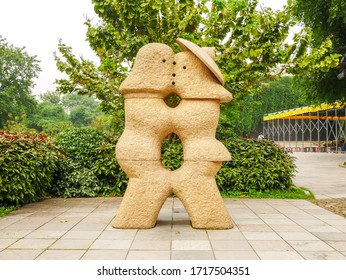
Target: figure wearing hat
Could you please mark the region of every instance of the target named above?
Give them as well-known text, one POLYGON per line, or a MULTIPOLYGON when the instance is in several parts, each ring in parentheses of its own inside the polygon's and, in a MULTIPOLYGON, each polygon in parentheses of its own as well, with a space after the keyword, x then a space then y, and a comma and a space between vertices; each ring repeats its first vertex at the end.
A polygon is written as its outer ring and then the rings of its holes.
POLYGON ((213 48, 202 48, 184 39, 177 39, 177 43, 185 51, 175 54, 169 46, 158 43, 151 43, 141 48, 137 54, 134 66, 130 74, 120 86, 120 92, 125 98, 125 129, 116 146, 116 156, 119 163, 129 178, 129 183, 119 210, 116 216, 113 226, 117 228, 151 228, 155 226, 158 214, 167 197, 174 193, 181 200, 189 215, 194 228, 224 229, 232 227, 231 219, 219 193, 215 180, 215 176, 224 161, 230 160, 230 154, 221 142, 215 139, 216 130, 219 118, 220 102, 229 102, 232 98, 231 94, 223 87, 224 81, 221 73, 214 61, 215 57, 215 52, 213 48), (161 144, 165 137, 171 133, 177 134, 183 143, 184 157, 183 165, 178 170, 170 171, 161 166, 161 144), (168 107, 164 100, 169 94, 176 94, 182 99, 178 106, 174 108, 168 107))

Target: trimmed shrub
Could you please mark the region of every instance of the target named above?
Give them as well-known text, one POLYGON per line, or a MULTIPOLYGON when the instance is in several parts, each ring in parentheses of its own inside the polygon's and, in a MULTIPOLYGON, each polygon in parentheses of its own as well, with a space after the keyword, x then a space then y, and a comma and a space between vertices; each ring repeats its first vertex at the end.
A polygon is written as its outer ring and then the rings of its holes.
POLYGON ((101 185, 98 179, 94 173, 91 169, 86 167, 82 164, 70 158, 65 158, 60 161, 59 168, 59 172, 55 183, 50 190, 52 194, 65 197, 93 197, 98 196, 101 191, 101 185))
POLYGON ((115 154, 115 145, 110 143, 104 143, 98 147, 95 151, 96 152, 94 165, 93 165, 92 169, 100 180, 102 185, 102 191, 104 195, 123 195, 126 189, 128 182, 128 178, 124 171, 121 168, 116 159, 115 154))
POLYGON ((96 149, 102 144, 108 142, 107 138, 102 133, 91 128, 84 127, 82 128, 75 128, 59 133, 56 137, 54 142, 67 157, 70 158, 86 167, 92 167, 96 153, 96 149))
POLYGON ((57 135, 55 142, 65 156, 61 159, 59 171, 56 179, 56 183, 51 189, 53 194, 66 197, 94 197, 100 195, 118 195, 123 194, 127 184, 127 177, 118 164, 115 158, 115 146, 109 142, 105 135, 91 128, 75 128, 61 133, 57 135))
POLYGON ((59 156, 58 152, 55 148, 51 141, 47 136, 39 134, 27 134, 4 132, 0 132, 0 204, 5 205, 21 205, 39 200, 45 196, 47 190, 52 186, 54 174, 58 169, 57 165, 59 156))
MULTIPOLYGON (((103 134, 90 128, 76 128, 58 135, 55 142, 65 155, 60 162, 60 170, 58 174, 56 184, 51 188, 54 194, 67 197, 109 195, 123 195, 126 189, 128 178, 119 165, 115 157, 115 145, 109 142, 103 134)), ((223 141, 232 156, 232 161, 224 162, 216 177, 217 183, 220 190, 225 195, 237 192, 247 193, 290 190, 293 185, 293 175, 295 171, 294 159, 284 152, 281 147, 270 141, 259 141, 252 139, 244 139, 236 137, 223 141)), ((173 137, 164 140, 162 144, 162 164, 171 171, 180 167, 183 162, 183 146, 179 138, 173 137)))
POLYGON ((223 142, 230 152, 232 156, 232 160, 223 164, 217 176, 217 181, 220 191, 226 194, 232 192, 237 191, 246 193, 257 192, 265 192, 273 190, 289 190, 293 185, 293 181, 294 173, 296 169, 293 158, 284 152, 282 148, 271 141, 264 140, 260 141, 252 139, 234 138, 223 142))
MULTIPOLYGON (((293 181, 294 173, 296 169, 293 158, 284 152, 282 148, 271 141, 260 141, 253 139, 243 139, 233 135, 230 139, 222 141, 231 154, 232 160, 228 162, 224 162, 216 177, 218 186, 221 192, 226 195, 237 192, 247 193, 250 194, 254 192, 282 191, 286 191, 291 189, 293 185, 293 181)), ((162 144, 162 162, 163 166, 170 170, 174 170, 180 167, 183 162, 183 146, 179 138, 174 137, 171 139, 166 138, 162 144)))

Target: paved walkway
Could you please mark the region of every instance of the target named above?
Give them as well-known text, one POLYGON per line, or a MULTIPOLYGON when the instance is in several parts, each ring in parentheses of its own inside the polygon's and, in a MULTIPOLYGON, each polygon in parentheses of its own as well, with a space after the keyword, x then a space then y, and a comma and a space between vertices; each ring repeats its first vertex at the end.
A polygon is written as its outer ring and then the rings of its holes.
POLYGON ((346 198, 346 168, 338 167, 346 161, 346 154, 322 153, 294 153, 293 156, 296 157, 296 164, 298 168, 298 172, 295 179, 295 184, 310 189, 315 195, 316 199, 331 198, 346 198))
MULTIPOLYGON (((346 259, 346 219, 304 200, 246 199, 224 199, 225 203, 235 224, 232 230, 196 230, 191 228, 189 218, 180 201, 176 198, 169 198, 161 210, 156 228, 146 230, 121 230, 112 228, 111 224, 122 198, 78 198, 76 199, 51 199, 27 205, 7 216, 0 218, 0 259, 34 259, 43 260, 52 259, 56 260, 61 259, 105 260, 110 259, 130 260, 139 259, 172 259, 176 260, 183 259, 234 260, 281 259, 333 259, 346 259)), ((326 168, 342 170, 329 155, 316 155, 315 160, 312 155, 296 154, 299 171, 296 180, 299 184, 328 197, 340 196, 346 192, 346 185, 342 186, 345 177, 332 177, 319 179, 329 172, 321 173, 326 168), (318 172, 307 164, 311 165, 317 161, 318 172)), ((346 170, 340 173, 330 170, 334 175, 345 176, 346 170)))

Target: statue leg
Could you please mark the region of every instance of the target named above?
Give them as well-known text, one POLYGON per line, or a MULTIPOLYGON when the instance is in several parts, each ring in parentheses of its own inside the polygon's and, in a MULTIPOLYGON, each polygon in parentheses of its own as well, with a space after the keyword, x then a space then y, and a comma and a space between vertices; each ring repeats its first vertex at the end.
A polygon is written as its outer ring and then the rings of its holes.
POLYGON ((192 223, 192 228, 207 229, 229 229, 233 227, 231 219, 216 185, 215 176, 221 166, 221 162, 200 162, 186 161, 180 169, 173 171, 172 178, 173 191, 179 198, 181 200, 189 215, 192 223))
POLYGON ((162 206, 165 201, 172 193, 169 178, 170 173, 162 167, 161 162, 155 161, 120 161, 119 163, 123 169, 129 176, 129 181, 128 186, 119 209, 117 212, 116 217, 113 223, 113 227, 118 228, 141 228, 143 229, 155 227, 158 215, 162 206))

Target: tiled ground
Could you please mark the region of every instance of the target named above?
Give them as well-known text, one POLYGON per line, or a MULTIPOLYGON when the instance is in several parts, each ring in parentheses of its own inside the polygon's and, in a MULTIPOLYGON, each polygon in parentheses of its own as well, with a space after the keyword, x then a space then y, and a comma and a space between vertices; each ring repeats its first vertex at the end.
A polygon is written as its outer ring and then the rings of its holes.
POLYGON ((89 199, 52 199, 37 203, 27 205, 7 216, 0 218, 0 259, 63 259, 67 260, 80 259, 86 260, 129 259, 160 259, 164 260, 199 259, 240 259, 245 260, 268 259, 334 259, 346 259, 346 219, 304 200, 236 199, 224 199, 225 203, 235 224, 232 230, 196 230, 191 228, 189 218, 180 201, 176 198, 168 198, 160 213, 156 228, 145 230, 123 230, 111 228, 111 223, 121 202, 121 198, 91 198, 89 199))

